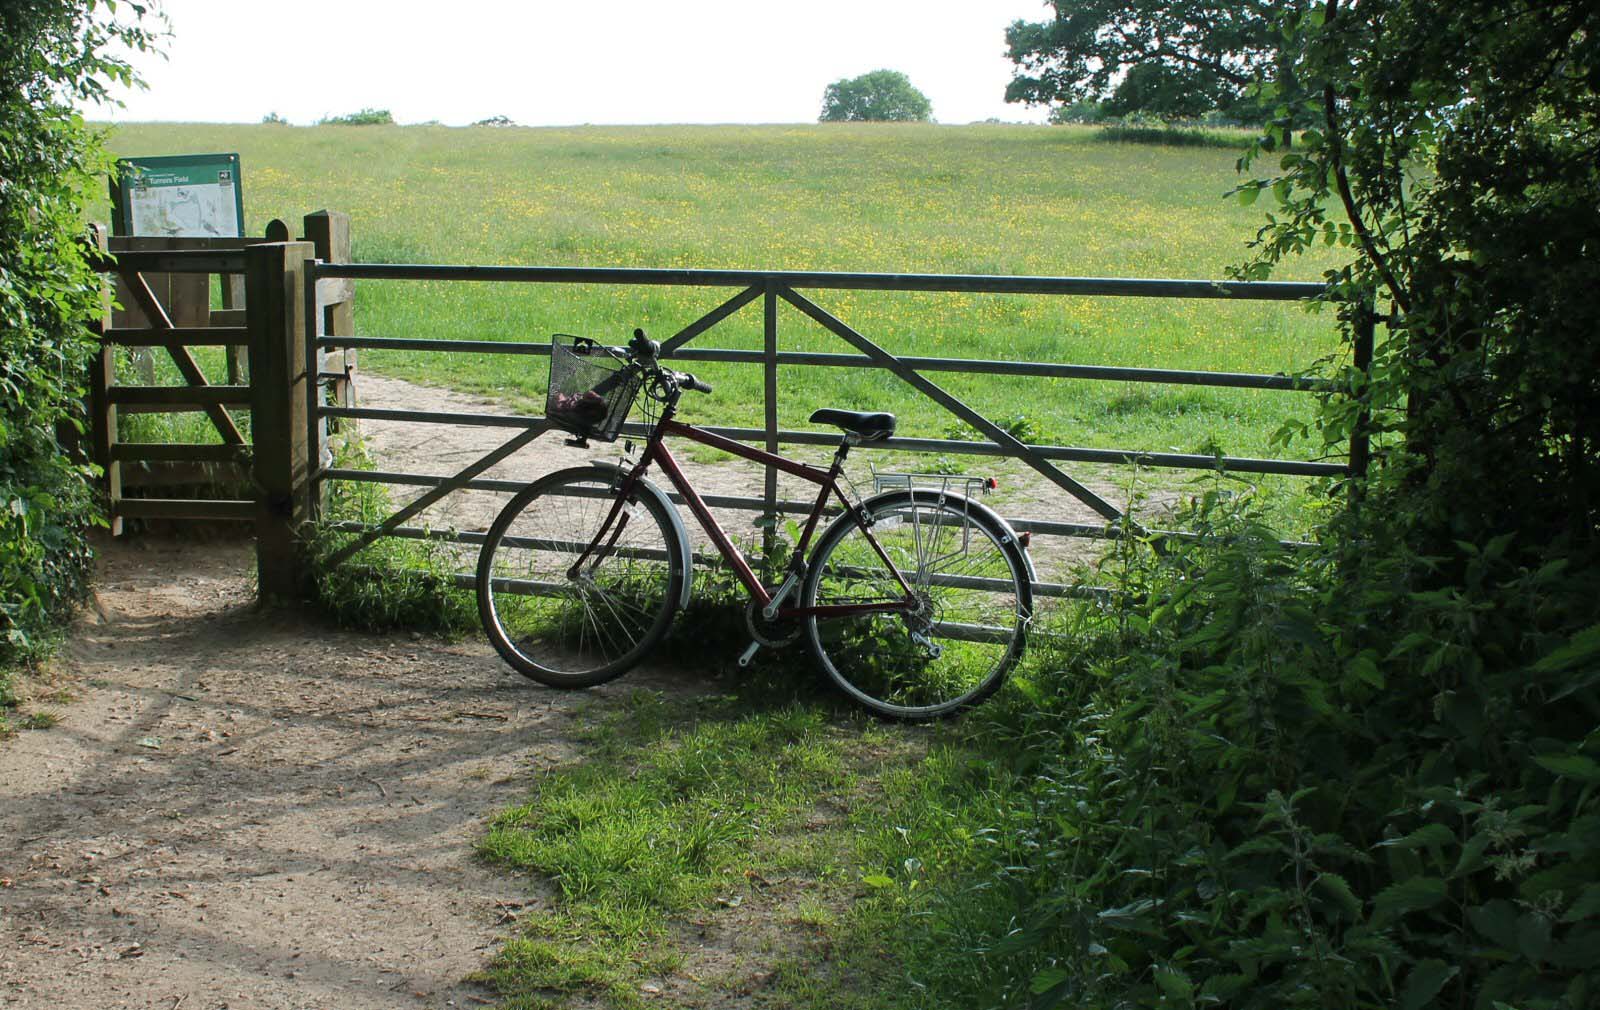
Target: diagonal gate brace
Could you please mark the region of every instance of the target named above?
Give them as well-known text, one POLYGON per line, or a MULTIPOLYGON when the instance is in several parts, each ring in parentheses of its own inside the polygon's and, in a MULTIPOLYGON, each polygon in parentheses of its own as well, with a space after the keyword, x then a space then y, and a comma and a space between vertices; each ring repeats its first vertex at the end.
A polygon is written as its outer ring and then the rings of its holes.
MULTIPOLYGON (((141 310, 154 328, 175 333, 177 329, 140 272, 124 269, 120 273, 141 310)), ((188 350, 175 342, 169 341, 165 346, 189 386, 208 386, 208 381, 188 350)), ((218 404, 209 404, 204 409, 225 443, 238 446, 246 444, 245 439, 225 407, 218 404)))
POLYGON ((889 370, 953 414, 973 427, 1112 523, 1123 522, 1124 514, 1110 503, 1036 453, 1032 449, 845 323, 785 285, 778 293, 794 307, 853 346, 880 366, 889 370))
POLYGON ((324 564, 330 568, 337 566, 377 540, 393 531, 406 521, 446 495, 465 486, 471 480, 522 448, 548 430, 549 424, 543 421, 535 421, 526 429, 395 513, 378 526, 368 531, 330 557, 324 564))
POLYGON ((761 295, 763 288, 753 286, 743 290, 663 342, 661 346, 661 355, 665 357, 704 332, 735 313, 761 295))

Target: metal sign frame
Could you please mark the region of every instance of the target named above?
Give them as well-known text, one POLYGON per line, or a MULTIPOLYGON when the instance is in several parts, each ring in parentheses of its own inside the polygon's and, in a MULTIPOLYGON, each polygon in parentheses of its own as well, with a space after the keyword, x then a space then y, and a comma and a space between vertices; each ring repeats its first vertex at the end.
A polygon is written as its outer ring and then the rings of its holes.
POLYGON ((115 227, 119 235, 142 237, 195 237, 240 238, 245 235, 240 158, 236 152, 119 158, 116 163, 116 174, 111 187, 115 227), (134 231, 134 191, 141 187, 141 180, 162 187, 188 185, 226 185, 233 191, 233 232, 188 231, 156 233, 134 231))

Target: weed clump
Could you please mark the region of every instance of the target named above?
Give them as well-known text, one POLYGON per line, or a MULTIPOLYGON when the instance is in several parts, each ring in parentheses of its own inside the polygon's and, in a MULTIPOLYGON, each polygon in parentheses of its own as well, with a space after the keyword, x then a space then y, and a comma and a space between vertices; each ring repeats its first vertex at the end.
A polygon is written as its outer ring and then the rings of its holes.
MULTIPOLYGON (((476 605, 470 593, 455 586, 455 563, 449 544, 438 540, 382 537, 338 565, 328 563, 341 550, 361 534, 351 525, 368 526, 379 524, 394 511, 385 486, 369 482, 341 482, 336 484, 308 541, 311 576, 306 593, 320 611, 341 626, 373 630, 400 629, 447 635, 460 635, 478 627, 476 605)), ((347 442, 338 452, 339 467, 371 470, 371 461, 359 442, 347 442)))

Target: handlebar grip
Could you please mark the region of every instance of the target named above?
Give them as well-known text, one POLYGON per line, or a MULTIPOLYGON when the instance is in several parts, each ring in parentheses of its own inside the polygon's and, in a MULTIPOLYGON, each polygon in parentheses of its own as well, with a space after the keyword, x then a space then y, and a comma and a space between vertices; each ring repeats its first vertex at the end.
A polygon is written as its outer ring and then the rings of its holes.
POLYGON ((709 384, 697 378, 691 373, 683 373, 681 385, 685 388, 706 394, 712 393, 713 387, 709 384))

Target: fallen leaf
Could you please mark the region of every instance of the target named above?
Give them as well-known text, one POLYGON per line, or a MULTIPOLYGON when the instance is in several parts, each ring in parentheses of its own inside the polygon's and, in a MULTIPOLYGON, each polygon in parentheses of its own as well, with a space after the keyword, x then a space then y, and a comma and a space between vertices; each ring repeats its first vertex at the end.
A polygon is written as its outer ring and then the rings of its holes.
POLYGON ((161 749, 162 740, 160 737, 148 736, 137 741, 137 745, 144 748, 157 750, 161 749))

